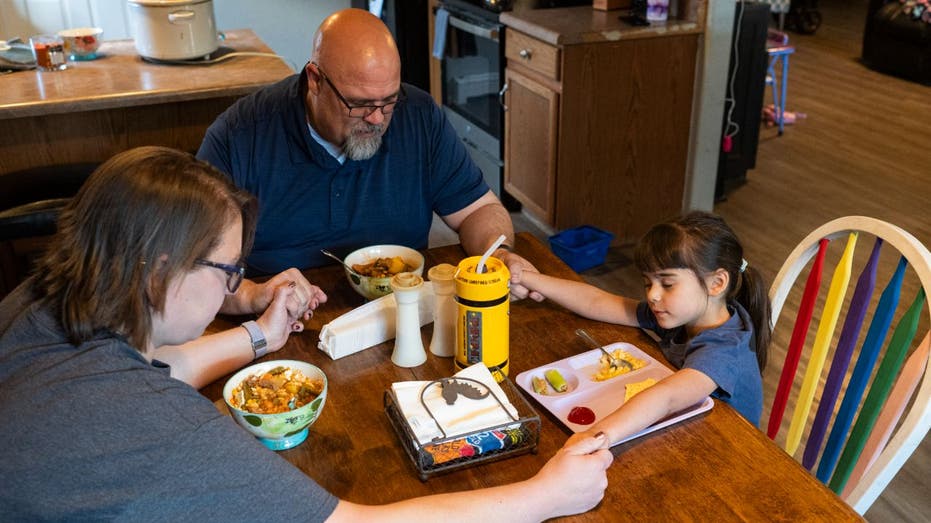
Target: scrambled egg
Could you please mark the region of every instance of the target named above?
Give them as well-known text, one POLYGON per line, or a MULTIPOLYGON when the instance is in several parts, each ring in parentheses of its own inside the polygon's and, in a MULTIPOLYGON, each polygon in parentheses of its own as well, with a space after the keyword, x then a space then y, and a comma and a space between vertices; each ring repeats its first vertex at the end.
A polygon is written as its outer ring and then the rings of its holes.
POLYGON ((596 381, 604 381, 640 368, 646 365, 645 361, 634 357, 625 351, 617 349, 612 353, 614 359, 628 362, 630 367, 619 365, 616 367, 611 367, 611 360, 604 353, 599 360, 600 369, 591 377, 596 381))

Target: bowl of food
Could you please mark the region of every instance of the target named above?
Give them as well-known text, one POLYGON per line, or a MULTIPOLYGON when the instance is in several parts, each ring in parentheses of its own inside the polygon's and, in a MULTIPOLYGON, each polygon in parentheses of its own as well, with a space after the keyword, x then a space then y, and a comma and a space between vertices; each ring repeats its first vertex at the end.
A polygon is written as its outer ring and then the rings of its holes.
POLYGON ((424 256, 415 249, 399 245, 375 245, 356 250, 344 258, 345 271, 347 278, 354 289, 365 298, 371 300, 384 296, 391 293, 390 281, 391 277, 401 272, 411 272, 422 277, 424 265, 424 256))
POLYGON ((64 50, 71 60, 77 61, 92 60, 96 59, 103 31, 101 28, 91 27, 83 27, 59 31, 58 34, 64 41, 64 50))
POLYGON ((327 393, 327 378, 319 368, 309 363, 293 360, 275 360, 259 363, 242 369, 228 380, 223 390, 224 400, 233 418, 244 428, 272 450, 283 450, 297 446, 307 438, 310 426, 319 416, 324 406, 327 393))

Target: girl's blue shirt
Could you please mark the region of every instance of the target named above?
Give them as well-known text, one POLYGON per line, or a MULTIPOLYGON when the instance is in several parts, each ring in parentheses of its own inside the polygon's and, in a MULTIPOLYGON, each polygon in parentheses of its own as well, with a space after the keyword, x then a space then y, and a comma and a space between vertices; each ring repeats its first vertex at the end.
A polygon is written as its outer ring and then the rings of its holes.
POLYGON ((730 317, 723 325, 702 332, 686 342, 678 341, 685 339, 684 327, 664 329, 658 325, 655 317, 646 302, 640 302, 637 309, 637 316, 640 327, 654 331, 660 338, 659 346, 667 360, 678 369, 688 368, 703 372, 715 382, 717 389, 712 393, 712 397, 728 403, 744 417, 758 428, 762 410, 762 379, 754 349, 754 330, 748 313, 739 303, 733 302, 727 305, 730 317))

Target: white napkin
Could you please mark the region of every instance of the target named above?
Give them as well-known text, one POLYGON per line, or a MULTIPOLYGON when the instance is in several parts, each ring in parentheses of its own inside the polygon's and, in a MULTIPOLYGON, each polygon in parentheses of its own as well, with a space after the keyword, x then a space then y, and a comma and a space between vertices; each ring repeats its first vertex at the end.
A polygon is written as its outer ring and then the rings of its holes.
MULTIPOLYGON (((331 358, 336 359, 365 349, 395 338, 397 304, 393 293, 371 301, 344 314, 327 324, 320 330, 318 348, 328 354, 331 358)), ((419 309, 421 327, 433 321, 435 299, 431 281, 425 281, 420 290, 419 309)))
MULTIPOLYGON (((439 424, 434 421, 421 402, 421 393, 431 381, 413 381, 392 383, 392 389, 397 399, 399 409, 411 428, 420 444, 425 444, 437 437, 443 437, 440 425, 445 431, 448 438, 514 421, 518 417, 516 409, 483 363, 477 363, 453 375, 455 376, 474 379, 487 386, 491 393, 480 401, 459 396, 453 405, 448 405, 442 396, 440 384, 435 383, 428 388, 422 398, 439 424), (499 398, 507 410, 502 409, 500 403, 493 396, 499 398)), ((486 390, 473 383, 465 381, 463 383, 479 388, 482 393, 486 390)))

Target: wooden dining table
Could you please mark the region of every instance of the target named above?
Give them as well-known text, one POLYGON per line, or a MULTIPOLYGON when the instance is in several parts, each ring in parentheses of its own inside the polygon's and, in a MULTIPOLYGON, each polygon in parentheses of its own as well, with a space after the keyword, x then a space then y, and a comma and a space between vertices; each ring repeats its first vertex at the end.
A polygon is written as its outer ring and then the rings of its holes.
MULTIPOLYGON (((325 406, 304 444, 278 453, 340 499, 366 504, 382 504, 417 496, 489 487, 527 479, 537 472, 573 433, 538 403, 529 402, 542 419, 536 453, 527 453, 435 475, 423 481, 391 425, 385 411, 383 395, 393 382, 436 379, 454 374, 453 360, 429 354, 426 362, 415 368, 401 368, 390 362, 393 340, 335 360, 317 348, 319 329, 342 314, 366 302, 351 289, 339 265, 308 270, 305 275, 327 293, 328 301, 316 311, 303 333, 295 334, 281 350, 262 359, 295 359, 310 362, 325 371, 329 388, 325 406)), ((564 519, 568 521, 855 521, 861 517, 727 404, 717 401, 710 411, 612 448, 615 459, 608 471, 609 485, 601 503, 589 512, 564 519)), ((581 318, 553 303, 526 299, 510 303, 510 377, 590 349, 573 333, 582 327, 599 340, 631 343, 662 362, 666 362, 654 340, 640 330, 581 318)), ((518 233, 515 249, 544 273, 575 280, 582 279, 531 234, 518 233)), ((458 244, 424 250, 426 268, 442 262, 456 264, 466 255, 458 244)), ((222 389, 229 375, 200 390, 216 404, 222 404, 222 389)), ((237 319, 219 318, 212 328, 233 327, 237 319)), ((420 330, 426 347, 430 344, 432 323, 420 330)))

